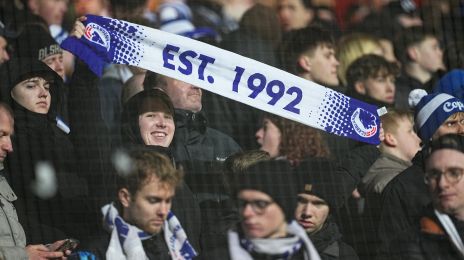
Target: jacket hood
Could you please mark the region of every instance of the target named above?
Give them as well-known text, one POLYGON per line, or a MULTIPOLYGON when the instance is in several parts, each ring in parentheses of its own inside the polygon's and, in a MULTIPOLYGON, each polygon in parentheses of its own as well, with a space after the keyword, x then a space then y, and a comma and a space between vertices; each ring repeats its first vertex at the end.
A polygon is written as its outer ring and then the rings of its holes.
POLYGON ((139 119, 139 115, 148 112, 163 112, 172 115, 174 118, 174 108, 168 95, 163 91, 159 89, 151 89, 147 90, 144 90, 138 93, 129 99, 124 106, 121 119, 121 136, 123 144, 136 144, 143 145, 145 144, 140 134, 139 119))
POLYGON ((15 111, 18 109, 25 109, 11 98, 11 90, 20 82, 35 77, 41 77, 48 81, 50 85, 51 105, 48 114, 56 114, 57 110, 57 105, 60 101, 60 95, 59 91, 63 88, 63 80, 59 75, 42 62, 31 58, 15 58, 2 65, 0 68, 0 100, 10 105, 15 111))

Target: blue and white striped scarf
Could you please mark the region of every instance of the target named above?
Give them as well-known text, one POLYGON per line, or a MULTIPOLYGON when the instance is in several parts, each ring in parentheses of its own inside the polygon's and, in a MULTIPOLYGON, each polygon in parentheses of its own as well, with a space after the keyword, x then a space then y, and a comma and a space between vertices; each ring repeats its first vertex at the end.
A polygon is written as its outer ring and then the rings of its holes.
MULTIPOLYGON (((111 239, 106 254, 106 259, 123 260, 139 260, 148 259, 143 247, 142 241, 150 238, 153 236, 134 226, 126 223, 112 203, 102 206, 102 212, 104 216, 104 225, 107 230, 111 232, 111 239)), ((195 249, 191 246, 183 229, 178 220, 172 212, 169 212, 167 219, 164 224, 164 232, 165 240, 172 258, 174 260, 187 260, 197 256, 195 249)))

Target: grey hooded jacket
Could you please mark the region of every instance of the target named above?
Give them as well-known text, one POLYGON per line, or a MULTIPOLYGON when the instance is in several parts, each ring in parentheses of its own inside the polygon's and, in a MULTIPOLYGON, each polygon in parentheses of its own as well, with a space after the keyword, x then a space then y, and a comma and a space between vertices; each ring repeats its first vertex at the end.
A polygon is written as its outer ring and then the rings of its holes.
POLYGON ((0 259, 13 259, 17 260, 28 259, 27 253, 25 249, 26 243, 26 237, 23 228, 19 222, 16 210, 12 204, 17 198, 4 176, 0 174, 0 245, 0 259))

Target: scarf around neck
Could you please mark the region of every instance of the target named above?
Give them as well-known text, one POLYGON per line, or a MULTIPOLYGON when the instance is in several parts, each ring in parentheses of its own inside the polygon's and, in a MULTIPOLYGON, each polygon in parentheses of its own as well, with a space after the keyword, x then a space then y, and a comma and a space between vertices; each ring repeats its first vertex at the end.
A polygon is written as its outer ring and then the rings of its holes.
POLYGON ((453 245, 457 250, 460 253, 461 257, 464 257, 464 245, 462 240, 455 226, 450 217, 446 214, 444 214, 435 209, 434 212, 440 222, 444 228, 450 240, 453 245))
POLYGON ((290 237, 270 239, 249 239, 242 237, 235 231, 230 230, 228 233, 229 249, 230 256, 232 260, 253 260, 252 253, 266 254, 274 256, 278 259, 286 260, 291 258, 304 246, 304 260, 321 260, 314 246, 307 236, 304 230, 293 220, 287 227, 287 233, 290 237))
MULTIPOLYGON (((104 216, 104 226, 111 234, 111 239, 106 254, 106 259, 123 260, 139 260, 148 259, 142 244, 142 240, 150 239, 152 235, 145 232, 137 227, 130 224, 126 223, 112 203, 102 206, 102 212, 104 216)), ((168 247, 172 259, 180 260, 191 259, 197 255, 195 249, 190 245, 185 232, 178 220, 172 212, 169 212, 163 228, 165 241, 168 247)))

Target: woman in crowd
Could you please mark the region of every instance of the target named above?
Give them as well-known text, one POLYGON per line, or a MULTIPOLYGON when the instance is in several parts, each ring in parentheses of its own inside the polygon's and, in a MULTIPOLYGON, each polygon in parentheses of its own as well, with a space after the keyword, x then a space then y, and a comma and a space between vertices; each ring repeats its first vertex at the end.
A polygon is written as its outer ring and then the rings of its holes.
POLYGON ((257 142, 259 143, 261 150, 268 152, 271 158, 280 159, 285 159, 291 162, 295 166, 308 157, 322 157, 326 158, 330 156, 330 152, 320 132, 315 129, 285 118, 269 114, 266 114, 263 118, 263 123, 261 128, 256 133, 257 142))
POLYGON ((18 196, 17 207, 19 218, 31 242, 52 241, 67 238, 63 232, 67 235, 79 235, 81 224, 89 227, 83 214, 88 213, 84 201, 87 191, 87 183, 78 176, 80 167, 76 160, 73 145, 68 137, 69 129, 57 116, 56 111, 60 96, 59 91, 63 82, 60 76, 39 60, 22 58, 11 60, 2 67, 1 74, 1 100, 10 104, 14 112, 14 125, 13 152, 4 165, 9 175, 11 185, 18 196))

